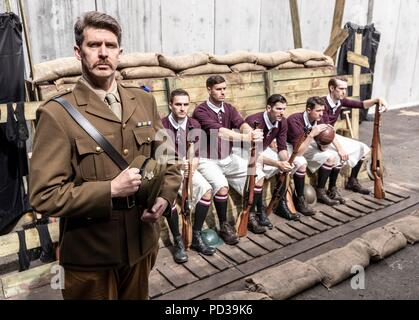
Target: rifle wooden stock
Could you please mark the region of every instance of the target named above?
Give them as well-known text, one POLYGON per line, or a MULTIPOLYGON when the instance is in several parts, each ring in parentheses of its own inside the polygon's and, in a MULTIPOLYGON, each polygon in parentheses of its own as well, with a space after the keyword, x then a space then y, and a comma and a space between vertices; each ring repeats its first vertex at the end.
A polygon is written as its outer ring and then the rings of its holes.
MULTIPOLYGON (((254 141, 252 141, 250 151, 250 157, 248 165, 248 170, 249 174, 247 176, 245 185, 244 189, 243 202, 243 210, 238 216, 236 223, 237 236, 242 237, 247 235, 249 215, 250 210, 253 204, 254 198, 254 193, 256 170, 256 145, 254 141)), ((257 128, 259 124, 256 120, 253 124, 253 129, 257 128)))
POLYGON ((372 143, 372 151, 371 156, 372 160, 371 165, 371 169, 374 179, 374 197, 378 199, 382 199, 385 197, 385 193, 383 183, 382 153, 381 146, 379 129, 380 123, 380 118, 379 107, 380 106, 376 105, 374 121, 374 125, 372 143))
MULTIPOLYGON (((289 173, 278 173, 277 178, 277 182, 270 202, 266 210, 267 215, 270 215, 278 205, 281 200, 286 196, 287 205, 289 210, 293 213, 297 213, 292 199, 292 194, 289 188, 289 173)), ((299 139, 295 149, 294 149, 292 154, 288 161, 288 163, 292 165, 297 155, 301 145, 305 140, 309 132, 305 132, 299 139)))
MULTIPOLYGON (((191 216, 190 199, 192 195, 192 164, 194 156, 194 140, 187 140, 187 149, 188 171, 188 176, 184 175, 182 190, 181 210, 182 222, 182 238, 186 249, 190 248, 192 241, 192 229, 191 216)), ((189 127, 189 131, 193 130, 193 127, 189 127)))

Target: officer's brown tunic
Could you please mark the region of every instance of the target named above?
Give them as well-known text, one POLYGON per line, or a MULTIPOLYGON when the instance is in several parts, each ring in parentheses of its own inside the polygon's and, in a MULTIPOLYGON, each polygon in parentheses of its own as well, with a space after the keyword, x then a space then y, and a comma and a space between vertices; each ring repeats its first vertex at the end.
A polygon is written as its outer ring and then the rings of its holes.
MULTIPOLYGON (((138 271, 137 266, 147 275, 154 263, 160 231, 159 223, 148 223, 140 220, 140 210, 136 207, 126 210, 112 210, 110 181, 120 173, 120 169, 71 117, 64 108, 54 101, 49 101, 37 110, 37 125, 30 168, 30 202, 35 211, 46 216, 60 217, 60 263, 66 270, 88 274, 93 272, 102 272, 99 277, 105 278, 117 270, 129 270, 122 277, 129 278, 138 271), (143 265, 135 266, 141 261, 143 265)), ((162 128, 155 101, 152 95, 132 86, 117 84, 122 106, 122 122, 118 119, 103 101, 80 80, 72 91, 61 95, 81 112, 111 143, 123 156, 128 163, 132 162, 137 155, 153 156, 156 149, 162 142, 154 140, 156 131, 162 128)), ((180 185, 181 178, 179 168, 174 165, 168 165, 160 195, 172 204, 180 185)), ((114 292, 105 296, 112 299, 120 297, 145 298, 146 284, 144 284, 145 292, 117 294, 114 292)), ((97 290, 109 290, 110 285, 97 290)), ((91 294, 86 297, 96 298, 91 294)))

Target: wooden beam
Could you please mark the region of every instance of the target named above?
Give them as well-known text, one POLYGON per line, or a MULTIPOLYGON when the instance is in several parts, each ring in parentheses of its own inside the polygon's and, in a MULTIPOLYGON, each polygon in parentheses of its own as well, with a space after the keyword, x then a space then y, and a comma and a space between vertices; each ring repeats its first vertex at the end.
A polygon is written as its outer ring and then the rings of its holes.
MULTIPOLYGON (((14 232, 6 235, 0 236, 0 257, 4 257, 9 255, 19 253, 19 241, 17 233, 14 232)), ((36 248, 41 246, 37 229, 35 228, 32 228, 25 230, 25 237, 28 251, 30 249, 36 248)), ((59 236, 59 229, 58 222, 55 222, 48 224, 48 230, 49 230, 52 242, 58 242, 59 236)))
MULTIPOLYGON (((361 67, 355 64, 353 66, 353 79, 352 92, 352 96, 355 97, 359 98, 360 96, 360 83, 361 67)), ((352 127, 354 134, 354 138, 357 139, 359 138, 359 109, 352 109, 352 127)), ((361 55, 362 49, 362 33, 356 33, 355 36, 354 52, 357 54, 361 55)))
POLYGON ((301 32, 300 27, 300 22, 299 17, 297 0, 289 0, 290 9, 291 13, 292 24, 293 30, 294 48, 302 48, 301 32))
POLYGON ((347 61, 352 64, 367 68, 369 68, 370 67, 369 62, 369 60, 367 56, 364 56, 360 54, 357 54, 351 51, 348 51, 347 56, 347 61))
POLYGON ((55 261, 50 263, 39 266, 22 272, 5 275, 0 278, 0 283, 2 287, 4 297, 9 298, 17 295, 26 294, 30 292, 32 288, 40 287, 46 285, 50 283, 51 279, 54 275, 52 268, 59 263, 55 261))
POLYGON ((347 38, 349 34, 347 30, 341 29, 340 29, 335 36, 331 41, 329 45, 324 52, 324 54, 334 58, 332 59, 335 61, 337 51, 347 38))
MULTIPOLYGON (((36 116, 36 111, 39 106, 46 101, 35 101, 33 102, 25 102, 25 116, 26 120, 35 120, 36 116)), ((0 104, 0 123, 5 123, 7 120, 7 104, 0 104)), ((16 104, 12 104, 14 109, 16 108, 16 104)))
MULTIPOLYGON (((333 18, 332 26, 330 39, 329 43, 332 43, 334 39, 341 29, 345 4, 345 0, 336 0, 335 3, 334 13, 333 18)), ((331 56, 334 62, 336 61, 336 51, 335 54, 331 56)))

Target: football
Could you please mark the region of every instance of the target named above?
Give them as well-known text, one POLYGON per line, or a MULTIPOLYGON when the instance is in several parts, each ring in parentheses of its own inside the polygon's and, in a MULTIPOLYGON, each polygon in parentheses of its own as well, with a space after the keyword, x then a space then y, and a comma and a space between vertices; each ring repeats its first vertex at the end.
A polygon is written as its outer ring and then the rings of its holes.
POLYGON ((333 127, 328 126, 327 128, 315 137, 316 142, 321 145, 327 145, 333 142, 333 141, 335 137, 335 132, 333 127))

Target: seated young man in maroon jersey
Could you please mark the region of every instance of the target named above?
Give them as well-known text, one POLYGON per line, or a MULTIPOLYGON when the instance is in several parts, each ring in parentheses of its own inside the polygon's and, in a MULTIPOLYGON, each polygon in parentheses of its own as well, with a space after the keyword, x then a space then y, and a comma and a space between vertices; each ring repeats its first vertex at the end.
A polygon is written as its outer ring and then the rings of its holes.
MULTIPOLYGON (((199 148, 200 126, 196 120, 187 116, 190 99, 188 92, 181 89, 177 89, 171 92, 169 104, 170 114, 162 119, 162 124, 167 130, 175 145, 175 150, 177 158, 184 161, 182 169, 182 175, 188 174, 192 174, 192 203, 190 203, 191 210, 194 210, 193 233, 191 248, 205 255, 211 255, 215 253, 215 249, 205 244, 202 239, 201 231, 211 203, 212 193, 211 185, 207 181, 196 169, 199 162, 199 148), (188 172, 187 151, 187 140, 193 138, 195 153, 192 162, 192 173, 188 172)), ((187 261, 188 257, 185 251, 185 247, 179 229, 179 221, 177 209, 174 204, 172 208, 172 213, 170 217, 166 217, 174 239, 174 260, 178 263, 182 263, 187 261)), ((182 185, 179 191, 181 194, 182 185)))
MULTIPOLYGON (((251 126, 256 120, 259 124, 259 128, 263 129, 263 150, 260 150, 260 154, 258 160, 256 174, 257 172, 256 182, 254 190, 254 201, 251 213, 256 212, 260 224, 272 229, 272 224, 269 220, 264 209, 262 197, 264 180, 270 178, 279 172, 290 172, 294 167, 288 163, 289 156, 286 143, 288 126, 287 120, 284 116, 287 102, 285 98, 279 94, 273 94, 267 99, 266 110, 246 117, 246 122, 251 126)), ((293 219, 294 215, 289 211, 284 198, 279 202, 279 209, 274 212, 289 220, 293 219)), ((248 229, 252 230, 254 227, 250 219, 248 229)))
MULTIPOLYGON (((212 186, 214 197, 214 203, 219 221, 220 227, 220 235, 227 244, 233 245, 240 242, 235 229, 227 220, 227 204, 229 185, 240 194, 243 194, 247 173, 247 161, 231 152, 233 141, 261 141, 263 137, 262 129, 254 130, 246 123, 235 107, 225 101, 226 81, 221 75, 214 75, 207 78, 206 85, 209 96, 208 100, 197 106, 193 113, 193 118, 197 120, 200 124, 202 129, 207 134, 206 147, 207 153, 205 158, 201 147, 201 157, 198 170, 212 186)), ((265 227, 260 226, 258 232, 262 232, 266 231, 265 227)))
MULTIPOLYGON (((322 121, 333 126, 341 115, 342 107, 363 109, 363 108, 367 109, 377 104, 381 107, 381 111, 387 111, 387 104, 385 100, 381 98, 370 99, 362 101, 350 99, 346 98, 348 85, 346 77, 338 76, 331 79, 328 84, 329 94, 323 98, 325 102, 325 111, 323 115, 322 121)), ((357 178, 363 162, 370 149, 367 145, 357 140, 346 138, 337 134, 337 138, 342 148, 338 152, 341 159, 344 162, 352 168, 351 174, 345 188, 363 194, 369 194, 369 190, 361 186, 357 178)))
MULTIPOLYGON (((295 169, 294 177, 295 191, 294 198, 296 209, 304 215, 313 215, 314 211, 307 203, 304 194, 304 182, 307 168, 313 173, 318 171, 318 177, 316 189, 317 200, 322 203, 333 206, 345 201, 340 195, 336 187, 336 183, 341 166, 339 157, 336 149, 331 148, 333 144, 337 143, 335 138, 332 144, 325 146, 319 146, 314 138, 322 132, 327 129, 329 125, 322 123, 322 119, 325 107, 322 97, 311 97, 307 100, 305 112, 295 113, 288 117, 288 130, 287 135, 288 151, 291 153, 296 146, 300 138, 305 132, 309 132, 306 138, 299 148, 298 154, 294 161, 295 169), (329 178, 329 190, 325 190, 326 183, 329 178)), ((340 150, 340 145, 336 148, 340 150)))

